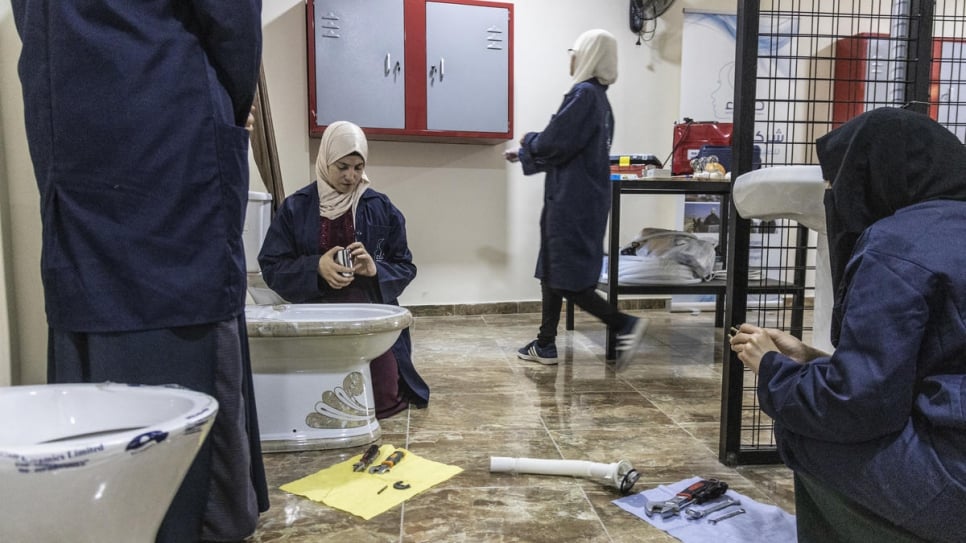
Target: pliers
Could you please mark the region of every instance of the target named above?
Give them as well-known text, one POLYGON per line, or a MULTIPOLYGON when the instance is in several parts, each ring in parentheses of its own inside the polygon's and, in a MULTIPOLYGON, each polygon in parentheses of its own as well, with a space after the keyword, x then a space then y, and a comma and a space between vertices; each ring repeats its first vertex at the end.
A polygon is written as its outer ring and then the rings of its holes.
POLYGON ((374 444, 367 449, 358 462, 353 465, 353 471, 358 472, 364 472, 369 465, 377 458, 380 449, 378 445, 374 444))

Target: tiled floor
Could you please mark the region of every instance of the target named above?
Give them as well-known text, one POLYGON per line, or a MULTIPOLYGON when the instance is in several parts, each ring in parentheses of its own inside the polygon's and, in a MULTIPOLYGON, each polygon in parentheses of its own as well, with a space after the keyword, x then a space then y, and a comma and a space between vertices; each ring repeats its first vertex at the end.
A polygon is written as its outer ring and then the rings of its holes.
POLYGON ((518 360, 514 351, 535 336, 539 315, 527 314, 433 317, 417 317, 413 330, 416 365, 433 390, 429 408, 404 412, 384 422, 381 442, 404 447, 425 458, 462 467, 463 473, 368 521, 282 491, 278 487, 359 454, 362 449, 265 454, 273 508, 264 515, 251 542, 490 542, 649 542, 678 541, 612 504, 618 492, 594 481, 558 476, 490 474, 490 456, 576 459, 610 463, 627 458, 642 475, 635 492, 695 476, 721 479, 742 494, 794 513, 791 472, 779 465, 730 468, 717 461, 721 369, 720 358, 721 330, 713 327, 713 314, 670 313, 665 310, 636 311, 652 320, 647 339, 631 367, 617 375, 603 360, 604 327, 589 316, 578 312, 575 332, 561 331, 557 344, 562 363, 554 367, 518 360))

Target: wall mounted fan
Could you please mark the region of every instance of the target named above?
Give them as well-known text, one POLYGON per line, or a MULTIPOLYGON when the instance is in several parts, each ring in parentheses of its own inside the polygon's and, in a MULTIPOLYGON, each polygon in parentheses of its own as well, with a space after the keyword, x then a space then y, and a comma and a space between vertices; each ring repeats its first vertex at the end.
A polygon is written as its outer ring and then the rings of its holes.
POLYGON ((630 0, 629 5, 629 24, 631 31, 639 36, 638 44, 640 44, 641 37, 647 35, 647 39, 652 35, 656 27, 656 19, 666 12, 675 0, 630 0))

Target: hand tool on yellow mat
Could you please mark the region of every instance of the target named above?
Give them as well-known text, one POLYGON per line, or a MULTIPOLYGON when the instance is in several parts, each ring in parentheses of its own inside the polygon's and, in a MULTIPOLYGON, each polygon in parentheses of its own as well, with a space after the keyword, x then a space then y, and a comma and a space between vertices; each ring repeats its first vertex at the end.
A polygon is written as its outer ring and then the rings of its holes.
POLYGON ((358 462, 353 465, 353 471, 358 472, 364 472, 377 457, 380 449, 378 445, 374 444, 367 449, 358 462))
POLYGON ((645 506, 645 513, 649 516, 655 513, 660 513, 663 519, 679 514, 683 508, 693 503, 700 504, 724 495, 728 488, 727 483, 714 479, 701 480, 691 485, 676 494, 673 499, 655 502, 648 501, 645 506))
POLYGON ((371 467, 369 470, 370 473, 384 473, 388 471, 402 460, 405 455, 405 452, 401 450, 397 450, 389 455, 380 465, 371 467))

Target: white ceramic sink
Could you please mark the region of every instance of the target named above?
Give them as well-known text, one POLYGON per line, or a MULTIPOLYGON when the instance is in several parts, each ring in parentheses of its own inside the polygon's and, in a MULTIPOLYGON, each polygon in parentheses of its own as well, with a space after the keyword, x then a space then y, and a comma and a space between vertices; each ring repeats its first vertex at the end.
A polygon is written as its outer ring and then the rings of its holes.
POLYGON ((735 180, 732 191, 732 197, 739 215, 744 218, 765 220, 790 219, 817 232, 814 317, 812 345, 823 351, 832 352, 833 348, 830 341, 830 331, 832 308, 834 302, 830 268, 824 202, 825 183, 820 166, 781 166, 764 168, 741 175, 735 180))

